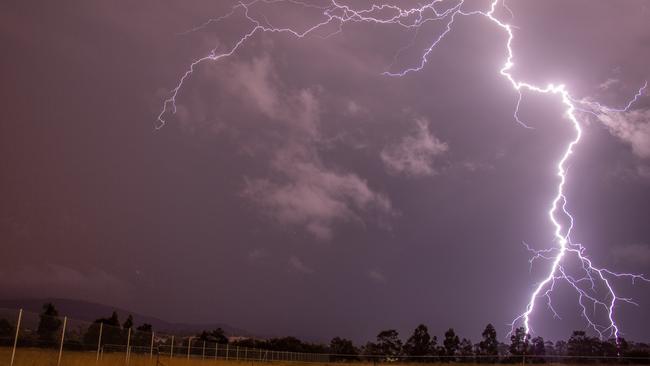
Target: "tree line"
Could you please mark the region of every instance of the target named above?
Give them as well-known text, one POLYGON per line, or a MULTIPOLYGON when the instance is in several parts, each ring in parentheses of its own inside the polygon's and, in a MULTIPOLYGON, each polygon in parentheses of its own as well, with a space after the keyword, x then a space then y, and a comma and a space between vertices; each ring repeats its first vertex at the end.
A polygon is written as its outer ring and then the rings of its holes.
MULTIPOLYGON (((500 363, 519 362, 523 359, 530 363, 540 363, 565 358, 573 362, 586 362, 598 358, 620 362, 622 358, 637 358, 634 363, 650 363, 650 344, 631 342, 622 338, 604 340, 590 336, 584 331, 574 331, 568 339, 555 342, 547 341, 538 336, 533 338, 522 328, 517 328, 509 336, 510 344, 499 342, 495 327, 489 323, 483 331, 479 342, 473 343, 470 339, 459 336, 453 328, 446 329, 441 340, 431 335, 426 325, 420 323, 404 342, 396 329, 380 331, 374 340, 358 347, 349 339, 335 337, 327 344, 305 342, 295 337, 281 337, 266 339, 244 338, 229 339, 221 328, 206 330, 191 337, 184 337, 181 341, 184 347, 205 342, 275 351, 330 354, 332 360, 346 361, 365 360, 395 360, 408 357, 424 362, 457 362, 500 363)), ((148 323, 135 327, 131 314, 121 323, 115 311, 109 317, 96 319, 84 332, 73 337, 65 344, 77 343, 81 349, 87 346, 96 347, 102 327, 102 344, 126 344, 128 336, 131 346, 151 346, 153 327, 148 323)), ((46 302, 43 306, 36 330, 23 336, 22 343, 30 341, 46 346, 60 339, 62 321, 54 305, 46 302)), ((9 340, 16 330, 8 320, 0 319, 0 339, 9 340)), ((155 339, 156 345, 165 345, 171 341, 167 338, 155 339)))

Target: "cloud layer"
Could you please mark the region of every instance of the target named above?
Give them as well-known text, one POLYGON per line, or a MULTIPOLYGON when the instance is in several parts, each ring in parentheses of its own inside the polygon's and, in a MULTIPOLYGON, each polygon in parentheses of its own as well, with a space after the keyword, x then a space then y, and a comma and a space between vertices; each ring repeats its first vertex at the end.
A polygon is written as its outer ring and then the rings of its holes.
POLYGON ((617 137, 630 146, 634 154, 640 158, 645 159, 650 158, 650 109, 641 109, 637 110, 632 110, 625 112, 620 112, 602 113, 598 115, 598 119, 608 128, 611 134, 617 137))
POLYGON ((399 143, 384 148, 381 153, 381 158, 389 172, 393 174, 401 174, 412 177, 427 176, 433 175, 437 172, 434 166, 434 158, 447 152, 449 148, 448 144, 439 140, 430 132, 428 119, 423 118, 417 118, 412 133, 402 138, 399 143))

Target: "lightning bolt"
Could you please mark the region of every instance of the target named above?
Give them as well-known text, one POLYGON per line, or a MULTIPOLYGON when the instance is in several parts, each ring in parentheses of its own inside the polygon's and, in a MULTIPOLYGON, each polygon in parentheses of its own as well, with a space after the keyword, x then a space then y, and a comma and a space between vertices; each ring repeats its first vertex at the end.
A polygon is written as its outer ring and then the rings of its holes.
POLYGON ((636 304, 629 298, 619 296, 612 285, 615 279, 628 279, 633 283, 638 280, 650 282, 644 275, 631 273, 620 273, 596 266, 586 254, 585 246, 571 241, 574 219, 568 210, 565 189, 568 177, 567 164, 584 134, 577 114, 621 113, 629 110, 636 101, 642 97, 647 87, 647 81, 623 108, 610 108, 585 98, 580 99, 574 98, 564 84, 537 85, 515 78, 511 72, 514 66, 515 55, 513 48, 516 27, 500 19, 496 14, 500 7, 514 19, 514 14, 503 0, 492 0, 487 10, 464 11, 465 0, 434 0, 418 7, 404 8, 390 4, 374 4, 365 8, 353 8, 336 0, 321 0, 319 5, 300 0, 253 0, 235 4, 229 13, 217 18, 211 19, 185 33, 195 32, 239 14, 250 24, 250 28, 226 52, 218 52, 216 47, 206 55, 193 61, 165 100, 157 120, 156 128, 161 128, 166 122, 166 115, 176 113, 176 100, 185 83, 202 63, 220 60, 231 56, 251 38, 258 33, 285 33, 300 39, 310 36, 326 38, 343 32, 344 25, 351 23, 363 23, 398 26, 415 32, 411 42, 398 50, 391 65, 382 75, 390 77, 400 77, 422 70, 427 64, 432 53, 453 29, 455 21, 460 17, 483 17, 507 35, 505 44, 506 56, 504 64, 499 71, 518 95, 513 117, 515 121, 525 128, 531 128, 519 116, 519 108, 524 92, 546 94, 556 97, 565 109, 565 115, 575 131, 574 137, 568 144, 557 164, 557 188, 548 211, 548 217, 554 228, 553 236, 556 246, 542 250, 536 250, 525 244, 527 249, 533 253, 530 264, 539 259, 551 261, 551 265, 546 276, 534 286, 524 311, 511 322, 511 332, 522 324, 528 334, 532 332, 531 319, 539 299, 545 299, 547 306, 555 317, 559 317, 552 304, 552 294, 558 282, 563 281, 576 291, 582 316, 589 327, 601 337, 612 336, 618 341, 621 333, 615 318, 615 308, 619 302, 636 304), (260 4, 273 5, 279 3, 317 11, 322 15, 322 19, 303 29, 273 26, 264 15, 254 16, 250 9, 260 4), (398 71, 391 71, 393 65, 403 51, 412 46, 422 26, 430 22, 441 22, 445 25, 443 31, 434 36, 415 65, 398 71), (567 272, 565 265, 569 256, 574 257, 579 264, 578 277, 567 272), (598 308, 605 313, 606 321, 600 322, 594 318, 598 308), (599 293, 599 288, 604 289, 605 294, 599 293))

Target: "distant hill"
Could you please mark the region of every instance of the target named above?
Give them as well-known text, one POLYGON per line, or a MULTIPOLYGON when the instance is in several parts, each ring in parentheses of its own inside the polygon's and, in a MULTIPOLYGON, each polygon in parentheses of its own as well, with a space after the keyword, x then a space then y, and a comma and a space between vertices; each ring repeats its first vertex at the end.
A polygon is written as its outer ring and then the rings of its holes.
POLYGON ((162 332, 180 335, 188 335, 195 334, 203 330, 212 330, 221 327, 228 336, 255 337, 250 332, 222 323, 193 324, 189 323, 173 323, 154 317, 140 314, 116 307, 79 300, 52 298, 41 298, 39 299, 22 299, 0 300, 0 308, 15 309, 21 308, 29 312, 39 313, 44 303, 51 302, 55 305, 61 315, 74 319, 91 322, 99 318, 110 316, 115 310, 122 322, 131 314, 133 316, 135 325, 137 326, 143 323, 148 323, 152 325, 154 330, 162 332))

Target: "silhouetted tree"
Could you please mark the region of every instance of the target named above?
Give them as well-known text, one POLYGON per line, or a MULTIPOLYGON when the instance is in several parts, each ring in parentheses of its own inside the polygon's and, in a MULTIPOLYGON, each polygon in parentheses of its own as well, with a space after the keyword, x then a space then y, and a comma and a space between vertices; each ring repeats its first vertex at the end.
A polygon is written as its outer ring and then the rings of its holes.
POLYGON ((330 353, 334 354, 349 355, 357 355, 358 351, 351 340, 346 339, 338 337, 336 337, 331 340, 329 348, 330 353))
POLYGON ((497 361, 499 352, 498 348, 499 344, 496 331, 492 324, 488 324, 482 333, 482 341, 478 344, 479 354, 483 357, 479 358, 479 362, 488 362, 492 363, 497 361))
POLYGON ((379 347, 376 343, 372 342, 367 342, 362 348, 362 353, 363 355, 372 356, 381 355, 382 353, 379 347))
POLYGON ((474 362, 473 355, 474 357, 474 346, 470 339, 462 338, 459 345, 459 355, 462 356, 461 362, 474 362))
MULTIPOLYGON (((425 325, 421 324, 416 327, 413 333, 406 342, 403 347, 405 354, 411 356, 426 356, 432 354, 432 339, 428 331, 428 329, 425 325)), ((434 340, 435 343, 435 337, 434 340)))
MULTIPOLYGON (((250 338, 246 338, 244 339, 240 339, 233 342, 232 341, 232 345, 241 347, 267 349, 267 343, 266 341, 250 338)), ((204 331, 203 333, 210 334, 209 333, 204 331)), ((203 334, 199 337, 202 338, 203 334)), ((215 341, 210 341, 213 342, 215 341)))
POLYGON ((50 342, 54 341, 58 338, 59 334, 58 333, 62 323, 61 319, 58 316, 58 312, 55 307, 52 303, 47 303, 43 305, 43 310, 39 317, 40 317, 37 332, 40 341, 45 341, 50 342))
POLYGON ((14 328, 8 320, 3 318, 4 319, 0 319, 0 339, 3 338, 8 338, 6 339, 13 337, 15 332, 14 328))
MULTIPOLYGON (((201 340, 204 341, 217 343, 222 344, 226 344, 228 343, 228 339, 225 335, 225 331, 221 328, 217 328, 209 332, 205 331, 204 331, 197 337, 201 340)), ((253 346, 247 346, 250 347, 255 347, 253 346)))
POLYGON ((518 362, 526 355, 529 354, 530 339, 530 335, 526 333, 525 327, 519 327, 512 333, 510 338, 511 342, 509 349, 510 356, 515 356, 513 361, 518 362))
POLYGON ((113 345, 118 344, 122 344, 122 333, 117 313, 114 310, 112 314, 109 318, 100 318, 95 320, 93 324, 90 325, 83 337, 83 342, 88 345, 96 345, 99 340, 100 328, 100 324, 103 324, 102 337, 102 344, 108 344, 113 345))
POLYGON ((346 339, 338 337, 336 337, 331 340, 329 347, 329 353, 337 355, 346 355, 344 356, 332 356, 332 361, 341 361, 339 360, 348 361, 353 361, 358 360, 358 351, 351 340, 346 339))
POLYGON ((618 340, 616 338, 612 338, 606 341, 601 341, 600 351, 602 356, 609 357, 616 357, 620 356, 625 355, 629 352, 629 343, 624 339, 626 338, 619 337, 618 340))
POLYGON ((116 312, 117 311, 113 311, 111 317, 101 319, 104 324, 115 328, 119 328, 120 326, 120 324, 118 316, 116 312))
POLYGON ((628 350, 623 354, 627 357, 632 357, 636 358, 634 363, 643 364, 650 364, 650 345, 645 343, 640 343, 630 342, 628 350))
POLYGON ((295 337, 288 336, 290 337, 273 338, 269 339, 266 344, 268 344, 267 349, 281 351, 300 352, 304 352, 304 346, 302 341, 295 337))
POLYGON ((555 350, 555 354, 559 356, 566 356, 568 352, 568 349, 567 342, 563 340, 558 340, 560 341, 556 341, 554 348, 555 350))
POLYGON ((122 343, 126 344, 127 340, 129 336, 129 332, 131 332, 131 338, 134 335, 132 330, 133 326, 133 317, 130 313, 127 318, 124 322, 122 326, 122 343))
POLYGON ((453 328, 449 328, 445 333, 443 342, 444 350, 444 356, 447 356, 442 360, 447 361, 452 361, 456 359, 452 356, 456 356, 459 350, 460 340, 456 334, 453 328))
POLYGON ((130 313, 127 318, 123 324, 122 328, 125 330, 129 329, 133 327, 133 317, 130 313))
POLYGON ((578 356, 572 359, 573 362, 579 362, 581 363, 589 361, 588 359, 579 357, 592 356, 598 356, 602 355, 602 345, 599 339, 594 337, 590 337, 583 331, 574 331, 567 343, 567 354, 570 356, 578 356))
POLYGON ((144 323, 136 328, 135 332, 132 336, 132 344, 142 347, 150 346, 151 343, 152 325, 147 323, 144 323))
POLYGON ((544 357, 546 354, 546 346, 543 338, 539 336, 532 339, 529 351, 530 354, 538 357, 533 357, 530 362, 541 363, 546 362, 544 357))
POLYGON ((545 341, 545 351, 546 355, 557 355, 557 354, 554 343, 551 341, 545 341))
POLYGON ((388 356, 400 356, 402 349, 402 342, 399 338, 399 334, 395 329, 381 331, 377 336, 377 346, 381 354, 388 356))
POLYGON ((507 344, 503 342, 499 342, 497 346, 498 352, 499 357, 504 357, 508 355, 509 355, 509 349, 511 347, 507 344))

